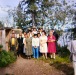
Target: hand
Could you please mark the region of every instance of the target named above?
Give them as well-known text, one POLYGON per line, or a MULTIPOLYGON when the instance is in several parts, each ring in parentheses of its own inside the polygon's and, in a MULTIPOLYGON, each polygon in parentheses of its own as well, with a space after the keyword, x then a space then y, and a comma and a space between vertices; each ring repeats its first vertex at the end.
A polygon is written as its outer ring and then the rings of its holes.
POLYGON ((43 47, 42 43, 41 46, 43 47))
POLYGON ((10 50, 10 46, 8 49, 10 50))
POLYGON ((35 45, 34 48, 37 48, 35 45))
POLYGON ((53 42, 53 40, 50 41, 53 42))

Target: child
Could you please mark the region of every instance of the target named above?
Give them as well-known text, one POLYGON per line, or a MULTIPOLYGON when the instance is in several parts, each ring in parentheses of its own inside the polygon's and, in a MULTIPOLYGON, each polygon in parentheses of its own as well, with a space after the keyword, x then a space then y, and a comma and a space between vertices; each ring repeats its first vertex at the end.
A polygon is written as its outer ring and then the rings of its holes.
POLYGON ((33 53, 33 57, 38 59, 39 57, 39 37, 38 39, 37 34, 34 34, 34 37, 32 39, 32 47, 33 53))

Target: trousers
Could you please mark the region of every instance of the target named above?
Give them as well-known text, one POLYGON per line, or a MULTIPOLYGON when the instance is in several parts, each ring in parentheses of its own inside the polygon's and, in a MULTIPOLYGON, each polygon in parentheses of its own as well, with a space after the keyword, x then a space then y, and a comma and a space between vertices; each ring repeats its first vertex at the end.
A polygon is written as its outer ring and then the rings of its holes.
POLYGON ((39 47, 35 48, 36 47, 32 47, 33 53, 33 57, 35 58, 39 58, 39 47))

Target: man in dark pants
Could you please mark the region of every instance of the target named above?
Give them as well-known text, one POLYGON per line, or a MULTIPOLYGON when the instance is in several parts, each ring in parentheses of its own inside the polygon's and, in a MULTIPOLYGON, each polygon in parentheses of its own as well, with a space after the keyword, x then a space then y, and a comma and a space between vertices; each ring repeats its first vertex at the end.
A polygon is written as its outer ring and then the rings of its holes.
POLYGON ((23 45, 24 47, 23 40, 22 33, 19 34, 18 43, 18 53, 17 51, 18 56, 21 54, 23 54, 23 45))

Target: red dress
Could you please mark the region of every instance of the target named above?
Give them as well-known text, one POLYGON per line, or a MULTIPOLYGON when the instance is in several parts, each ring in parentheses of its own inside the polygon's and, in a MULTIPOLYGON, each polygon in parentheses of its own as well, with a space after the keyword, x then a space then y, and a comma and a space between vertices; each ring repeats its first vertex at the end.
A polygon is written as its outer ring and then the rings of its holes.
MULTIPOLYGON (((48 53, 56 53, 56 42, 55 41, 53 42, 48 42, 48 53)), ((51 40, 56 40, 55 36, 50 37, 49 35, 48 37, 48 41, 51 40)))

